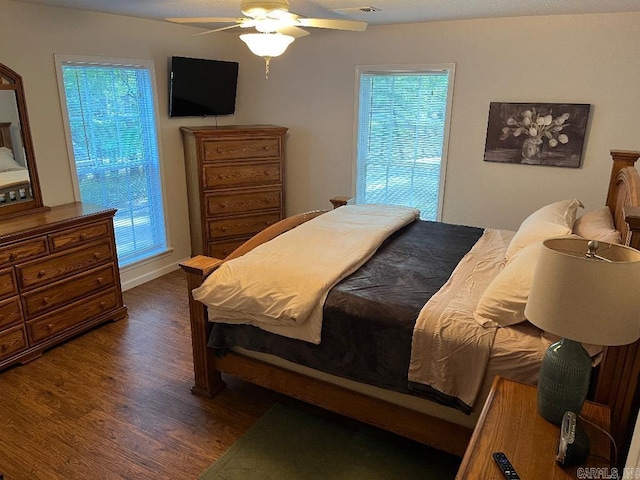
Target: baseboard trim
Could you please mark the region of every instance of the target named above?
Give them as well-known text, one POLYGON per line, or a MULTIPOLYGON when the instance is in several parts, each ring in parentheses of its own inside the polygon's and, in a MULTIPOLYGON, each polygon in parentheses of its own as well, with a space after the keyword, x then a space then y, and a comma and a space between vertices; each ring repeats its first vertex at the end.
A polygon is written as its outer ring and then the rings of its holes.
MULTIPOLYGON (((132 278, 124 280, 122 280, 122 291, 125 291, 160 277, 171 272, 180 269, 179 263, 188 259, 186 258, 178 262, 172 263, 168 265, 162 267, 132 278)), ((122 272, 120 276, 123 276, 122 272)))

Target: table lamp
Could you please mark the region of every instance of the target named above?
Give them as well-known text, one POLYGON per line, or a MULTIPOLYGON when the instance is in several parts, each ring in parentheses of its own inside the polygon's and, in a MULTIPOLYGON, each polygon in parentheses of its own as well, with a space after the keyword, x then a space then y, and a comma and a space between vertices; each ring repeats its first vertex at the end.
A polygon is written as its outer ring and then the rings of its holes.
POLYGON ((640 337, 640 251, 625 246, 570 237, 544 240, 525 310, 525 318, 544 331, 563 338, 549 346, 543 358, 538 383, 538 410, 542 417, 555 424, 561 424, 564 412, 571 411, 578 415, 586 398, 591 374, 591 359, 581 343, 610 346, 630 344, 640 337))

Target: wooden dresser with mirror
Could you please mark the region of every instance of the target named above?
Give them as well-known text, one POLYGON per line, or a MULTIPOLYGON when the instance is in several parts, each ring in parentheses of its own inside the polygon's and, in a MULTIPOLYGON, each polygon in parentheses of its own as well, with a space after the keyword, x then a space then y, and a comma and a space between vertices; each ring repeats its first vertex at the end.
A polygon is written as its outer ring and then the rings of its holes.
POLYGON ((24 363, 38 357, 47 349, 100 323, 124 318, 127 314, 122 295, 113 225, 114 209, 78 202, 46 208, 43 204, 29 125, 24 91, 21 76, 0 63, 0 370, 18 363, 24 363))

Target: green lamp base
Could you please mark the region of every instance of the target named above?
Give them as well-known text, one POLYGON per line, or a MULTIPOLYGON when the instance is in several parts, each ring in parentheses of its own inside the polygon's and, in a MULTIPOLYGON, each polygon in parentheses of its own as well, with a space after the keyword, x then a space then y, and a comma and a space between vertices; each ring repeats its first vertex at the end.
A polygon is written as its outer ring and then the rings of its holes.
POLYGON ((563 339, 549 346, 543 358, 537 388, 538 410, 541 416, 552 423, 560 425, 565 411, 571 411, 579 415, 587 395, 591 374, 591 359, 580 343, 567 339, 563 339))

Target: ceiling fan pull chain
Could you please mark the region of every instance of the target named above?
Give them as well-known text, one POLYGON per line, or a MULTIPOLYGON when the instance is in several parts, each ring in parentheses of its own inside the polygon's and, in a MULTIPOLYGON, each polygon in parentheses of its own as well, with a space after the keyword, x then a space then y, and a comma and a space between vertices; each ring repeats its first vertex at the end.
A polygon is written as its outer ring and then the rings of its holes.
POLYGON ((269 78, 270 66, 270 61, 271 57, 265 56, 265 78, 267 79, 269 78))

